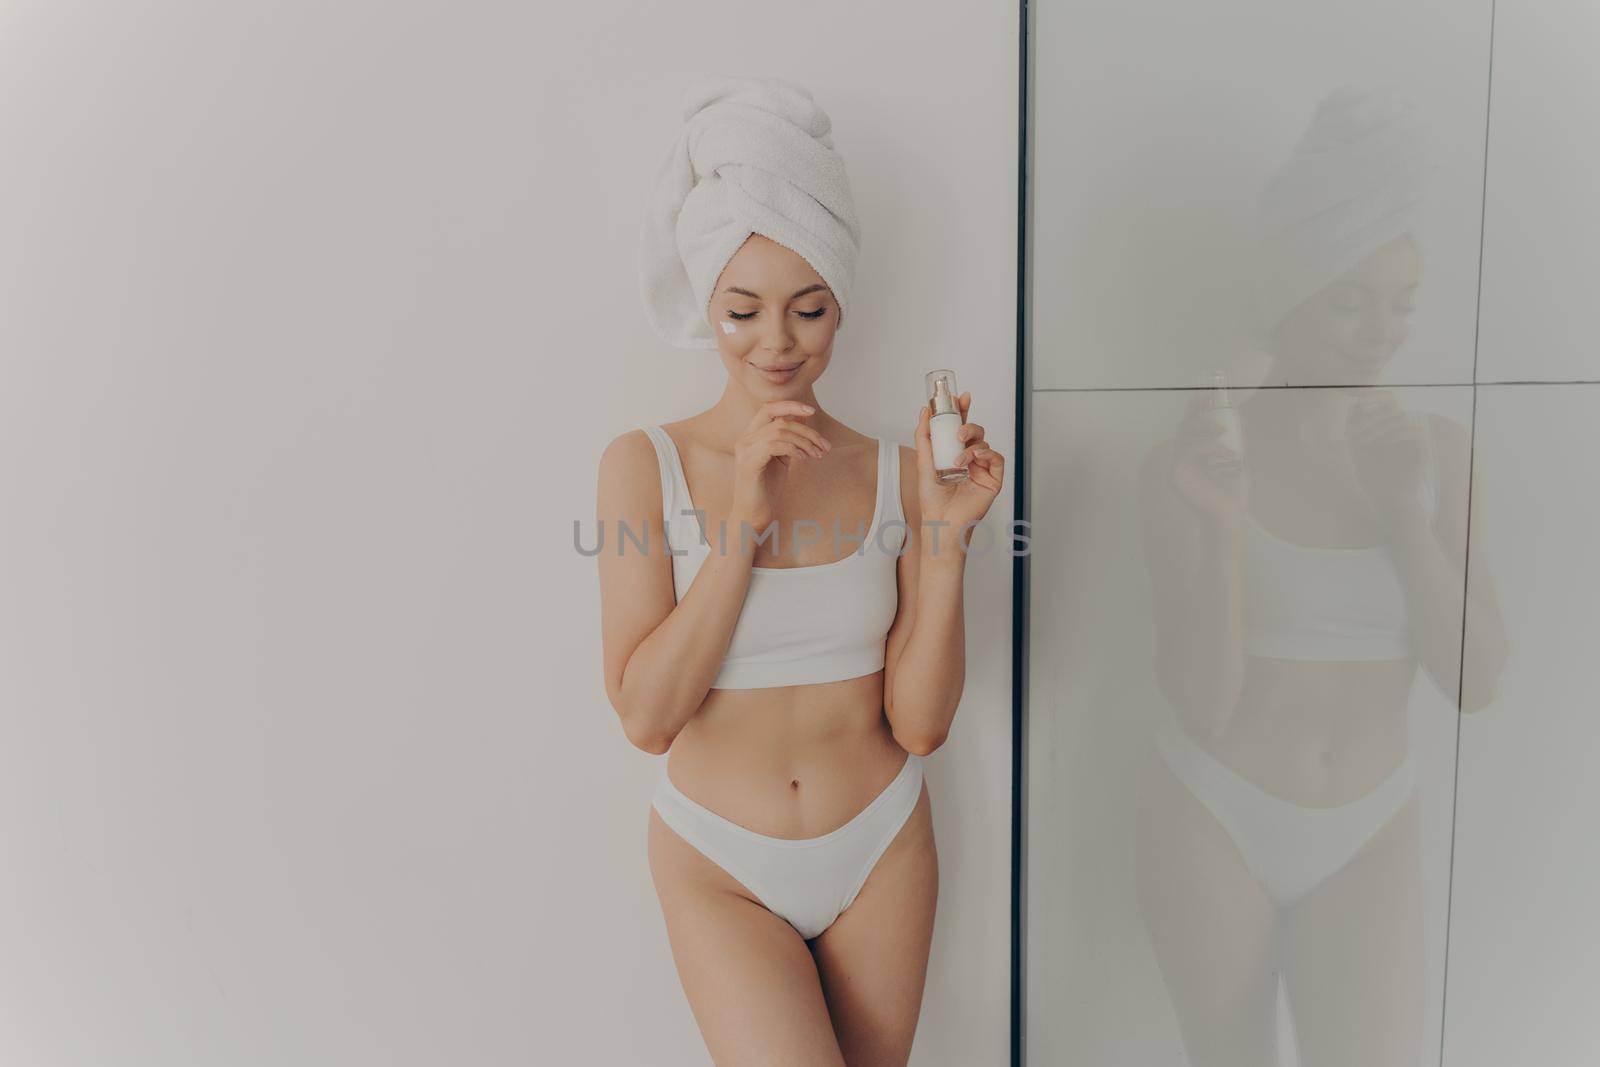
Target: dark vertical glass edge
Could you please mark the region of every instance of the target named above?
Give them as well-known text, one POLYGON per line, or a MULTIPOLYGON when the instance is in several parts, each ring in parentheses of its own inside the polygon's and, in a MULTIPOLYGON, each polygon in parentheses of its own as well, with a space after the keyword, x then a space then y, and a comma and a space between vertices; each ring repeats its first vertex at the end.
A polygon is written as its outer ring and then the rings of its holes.
MULTIPOLYGON (((1013 555, 1012 668, 1012 780, 1011 845, 1010 1062, 1013 1067, 1023 1067, 1026 1060, 1025 1036, 1026 862, 1026 794, 1028 626, 1029 552, 1013 555)), ((1019 110, 1017 175, 1018 181, 1016 361, 1013 520, 1026 524, 1029 516, 1028 479, 1031 380, 1028 338, 1028 256, 1029 136, 1030 8, 1028 0, 1019 0, 1019 110)))

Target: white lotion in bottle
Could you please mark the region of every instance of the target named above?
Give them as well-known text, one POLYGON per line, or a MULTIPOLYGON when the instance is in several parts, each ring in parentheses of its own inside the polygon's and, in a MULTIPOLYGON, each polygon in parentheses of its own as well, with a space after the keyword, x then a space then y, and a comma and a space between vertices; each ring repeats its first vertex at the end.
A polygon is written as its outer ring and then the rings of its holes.
POLYGON ((957 484, 968 479, 968 468, 955 466, 955 460, 964 447, 956 433, 964 421, 955 399, 958 395, 954 374, 949 370, 935 370, 927 374, 925 378, 931 415, 929 424, 933 463, 937 480, 942 484, 957 484))

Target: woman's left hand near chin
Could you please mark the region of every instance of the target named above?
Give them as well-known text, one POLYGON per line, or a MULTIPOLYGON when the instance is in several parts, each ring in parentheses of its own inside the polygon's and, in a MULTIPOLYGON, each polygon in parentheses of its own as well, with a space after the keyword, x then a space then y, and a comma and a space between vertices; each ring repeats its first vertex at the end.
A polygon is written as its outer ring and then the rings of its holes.
POLYGON ((968 523, 975 523, 985 516, 1003 485, 1004 457, 987 445, 982 425, 966 421, 971 401, 970 393, 963 393, 956 399, 964 422, 958 429, 958 436, 964 446, 954 465, 968 467, 968 479, 953 485, 942 484, 937 479, 933 465, 930 426, 931 413, 927 405, 922 405, 915 435, 919 476, 919 504, 923 522, 943 521, 953 532, 968 523))
POLYGON ((1353 475, 1358 485, 1372 502, 1378 515, 1391 523, 1421 509, 1418 492, 1426 467, 1428 451, 1426 415, 1405 412, 1393 390, 1374 389, 1356 401, 1348 417, 1346 441, 1353 475))

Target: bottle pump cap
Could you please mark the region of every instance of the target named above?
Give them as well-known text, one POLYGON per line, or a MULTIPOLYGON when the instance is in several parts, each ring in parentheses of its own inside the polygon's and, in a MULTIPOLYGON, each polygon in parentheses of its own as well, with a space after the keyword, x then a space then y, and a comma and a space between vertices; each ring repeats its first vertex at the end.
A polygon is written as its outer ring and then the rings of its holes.
POLYGON ((929 392, 929 403, 933 415, 959 413, 955 400, 955 381, 953 372, 946 370, 936 370, 925 376, 929 392))
POLYGON ((1205 406, 1209 409, 1216 409, 1229 408, 1233 406, 1226 376, 1221 370, 1215 370, 1210 372, 1205 406))

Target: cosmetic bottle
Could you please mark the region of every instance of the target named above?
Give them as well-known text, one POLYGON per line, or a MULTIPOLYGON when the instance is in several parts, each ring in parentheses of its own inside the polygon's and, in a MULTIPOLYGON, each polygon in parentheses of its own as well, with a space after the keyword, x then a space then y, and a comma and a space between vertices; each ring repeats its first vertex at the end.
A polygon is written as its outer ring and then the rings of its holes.
POLYGON ((925 380, 931 416, 929 424, 933 463, 937 480, 942 484, 957 484, 968 479, 968 469, 954 465, 956 458, 964 448, 956 432, 964 421, 956 402, 957 392, 954 373, 949 370, 935 370, 925 375, 925 380))
POLYGON ((1223 432, 1219 440, 1222 445, 1232 451, 1237 458, 1237 463, 1242 466, 1243 458, 1241 425, 1237 409, 1233 403, 1226 376, 1221 370, 1213 370, 1209 376, 1208 385, 1203 405, 1206 415, 1222 425, 1223 432))

